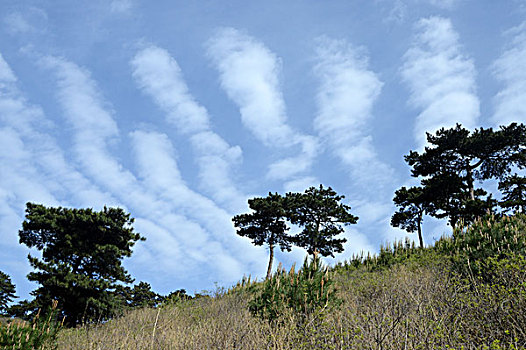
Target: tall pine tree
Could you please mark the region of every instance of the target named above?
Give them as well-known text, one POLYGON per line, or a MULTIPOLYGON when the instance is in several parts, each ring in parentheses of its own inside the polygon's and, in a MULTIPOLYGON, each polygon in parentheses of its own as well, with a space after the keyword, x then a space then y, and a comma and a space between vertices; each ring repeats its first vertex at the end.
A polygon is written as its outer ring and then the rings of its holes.
POLYGON ((321 184, 319 188, 311 187, 302 193, 288 193, 286 196, 287 201, 288 217, 292 224, 298 225, 303 230, 293 237, 293 241, 295 245, 305 248, 309 254, 316 256, 320 255, 334 257, 334 252, 339 253, 343 251, 343 245, 347 240, 344 238, 335 238, 339 235, 344 232, 343 226, 357 223, 358 218, 350 213, 351 207, 340 202, 345 197, 336 193, 331 187, 325 188, 321 184))
POLYGON ((501 126, 499 130, 481 128, 471 132, 458 124, 453 128, 448 129, 442 128, 433 135, 428 132, 427 137, 428 145, 423 152, 410 151, 404 158, 411 167, 412 176, 421 178, 422 184, 426 191, 433 193, 429 200, 430 208, 428 213, 438 218, 447 216, 453 228, 460 221, 469 222, 487 212, 492 211, 496 203, 483 189, 475 187, 475 181, 481 181, 492 179, 502 180, 510 175, 513 167, 526 168, 526 127, 522 124, 513 123, 507 126, 501 126))
POLYGON ((267 243, 269 250, 269 259, 266 278, 268 279, 271 275, 275 247, 278 246, 282 250, 291 251, 291 241, 287 233, 289 229, 286 224, 286 211, 283 197, 277 193, 267 195, 269 196, 263 198, 259 197, 248 200, 249 207, 253 212, 237 215, 232 219, 237 230, 237 234, 241 236, 250 238, 255 246, 260 246, 267 243))

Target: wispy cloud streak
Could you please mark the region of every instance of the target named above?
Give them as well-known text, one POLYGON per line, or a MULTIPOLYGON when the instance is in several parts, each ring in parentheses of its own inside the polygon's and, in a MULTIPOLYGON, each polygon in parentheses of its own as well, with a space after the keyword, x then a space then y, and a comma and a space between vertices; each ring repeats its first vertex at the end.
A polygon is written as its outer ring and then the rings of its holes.
MULTIPOLYGON (((153 232, 141 232, 150 238, 139 251, 145 254, 137 259, 144 261, 145 256, 153 258, 150 265, 161 269, 176 281, 183 278, 197 285, 209 284, 214 275, 225 281, 234 282, 255 257, 241 255, 239 247, 246 247, 245 242, 236 238, 233 231, 217 230, 217 227, 225 227, 230 224, 230 217, 218 210, 211 201, 194 202, 195 197, 187 197, 188 202, 172 198, 168 195, 158 196, 154 192, 159 193, 159 187, 166 188, 166 182, 172 176, 176 179, 181 178, 175 163, 169 156, 169 146, 166 137, 142 132, 131 133, 132 142, 135 145, 141 171, 147 181, 142 182, 130 171, 123 167, 111 151, 111 144, 116 144, 120 141, 118 128, 110 106, 106 104, 89 72, 66 60, 48 56, 43 62, 56 73, 57 79, 59 101, 64 110, 64 116, 73 130, 74 148, 77 160, 85 171, 99 184, 115 195, 137 218, 137 229, 144 228, 153 232), (209 221, 216 220, 214 231, 207 229, 212 225, 187 217, 183 212, 193 205, 195 210, 193 216, 209 216, 209 221), (160 171, 152 174, 149 165, 160 171), (150 159, 156 159, 164 164, 152 163, 150 159), (204 271, 208 271, 207 276, 203 275, 204 271), (179 251, 181 256, 175 256, 179 251)), ((189 196, 194 195, 179 182, 170 194, 174 195, 185 193, 189 196)), ((163 277, 157 273, 155 277, 157 286, 164 283, 163 277)))
POLYGON ((317 95, 318 112, 314 122, 315 129, 352 175, 352 181, 372 191, 365 196, 378 196, 392 180, 393 171, 387 165, 380 161, 372 143, 370 124, 372 117, 372 108, 380 93, 383 84, 374 73, 368 69, 367 57, 363 54, 362 50, 354 48, 346 42, 325 38, 320 38, 318 43, 317 56, 318 63, 315 68, 315 72, 319 79, 320 85, 317 95))
POLYGON ((220 73, 221 85, 231 100, 238 105, 243 123, 264 145, 276 149, 290 149, 294 147, 299 147, 298 155, 280 160, 270 166, 268 177, 276 179, 289 179, 310 169, 318 148, 317 141, 314 137, 295 131, 288 125, 285 104, 280 88, 279 78, 281 67, 279 58, 263 44, 255 39, 233 28, 222 28, 207 43, 208 55, 220 73))
POLYGON ((168 137, 164 134, 155 132, 136 131, 130 134, 139 176, 146 187, 159 198, 172 203, 180 214, 197 220, 208 230, 229 239, 233 236, 234 230, 231 220, 231 215, 226 211, 218 207, 212 200, 191 190, 181 176, 174 154, 175 150, 168 137))
MULTIPOLYGON (((134 154, 138 168, 138 172, 142 182, 156 197, 171 203, 176 208, 177 212, 185 217, 193 219, 197 222, 208 232, 212 233, 217 240, 230 247, 230 254, 235 256, 248 249, 252 249, 247 241, 241 240, 234 234, 235 230, 232 223, 230 214, 216 205, 213 201, 191 190, 182 178, 175 159, 173 146, 165 134, 155 132, 135 131, 131 135, 134 154)), ((184 234, 191 233, 191 238, 187 236, 182 244, 187 247, 191 247, 190 251, 199 250, 205 252, 204 256, 215 254, 208 243, 207 233, 201 230, 190 230, 184 234)), ((253 256, 240 259, 248 265, 253 272, 255 257, 263 252, 255 250, 253 256)))
MULTIPOLYGON (((356 48, 345 41, 323 37, 318 40, 316 74, 320 82, 316 99, 319 110, 313 124, 320 137, 329 147, 334 155, 340 159, 342 166, 349 174, 350 194, 348 199, 352 202, 353 212, 359 216, 361 225, 376 227, 378 232, 387 225, 391 212, 389 201, 393 191, 394 171, 389 166, 381 161, 375 149, 371 135, 372 109, 380 94, 383 85, 374 72, 368 68, 368 59, 362 49, 356 48)), ((346 253, 370 250, 372 246, 364 233, 356 229, 347 230, 349 242, 353 242, 346 253)))
POLYGON ((0 258, 5 264, 7 272, 16 271, 12 276, 19 289, 18 293, 25 297, 29 288, 34 287, 23 278, 30 270, 26 259, 27 249, 18 243, 17 233, 23 220, 25 203, 32 202, 54 205, 68 206, 73 204, 83 206, 99 207, 105 204, 115 204, 113 197, 103 192, 86 178, 70 163, 52 135, 56 127, 46 116, 41 108, 33 105, 25 99, 24 95, 17 87, 17 77, 0 54, 0 226, 3 232, 0 248, 0 258))
POLYGON ((401 70, 402 76, 411 90, 410 103, 414 108, 420 110, 414 129, 417 142, 419 147, 424 147, 426 140, 425 132, 433 132, 442 127, 452 127, 457 123, 461 123, 464 127, 471 128, 475 127, 479 114, 479 101, 476 95, 475 70, 473 61, 463 53, 458 36, 449 19, 438 17, 430 17, 419 21, 416 26, 416 35, 412 46, 406 53, 404 57, 404 64, 401 70))
POLYGON ((428 3, 432 5, 443 9, 447 9, 450 10, 454 8, 459 2, 459 0, 419 0, 419 1, 424 3, 428 3))
POLYGON ((512 122, 517 122, 522 123, 526 122, 526 84, 526 22, 512 29, 506 33, 510 39, 506 49, 493 65, 493 72, 495 77, 503 86, 502 90, 495 96, 495 112, 492 119, 495 124, 500 125, 506 125, 512 122))
POLYGON ((29 185, 25 186, 9 186, 10 190, 25 190, 28 194, 25 199, 39 200, 37 193, 42 191, 35 191, 34 187, 40 185, 44 186, 49 194, 39 198, 57 204, 59 200, 54 198, 62 198, 61 203, 66 197, 83 205, 99 205, 112 200, 110 195, 103 193, 70 164, 54 138, 50 135, 56 127, 44 114, 41 108, 33 106, 27 102, 16 86, 16 78, 4 59, 0 56, 0 88, 2 92, 0 99, 0 118, 2 122, 4 135, 2 139, 4 145, 0 148, 5 152, 6 162, 2 162, 9 170, 5 178, 13 175, 17 182, 27 177, 29 185), (8 166, 8 160, 12 165, 8 166))
POLYGON ((196 154, 199 167, 200 186, 217 201, 222 204, 226 204, 230 209, 239 209, 244 203, 245 198, 234 183, 233 169, 242 161, 242 152, 240 146, 231 146, 221 137, 211 130, 210 117, 206 109, 197 102, 190 93, 183 77, 180 67, 167 51, 153 45, 138 52, 131 62, 134 77, 140 89, 153 98, 155 102, 167 116, 167 120, 177 128, 182 134, 187 135, 196 154))

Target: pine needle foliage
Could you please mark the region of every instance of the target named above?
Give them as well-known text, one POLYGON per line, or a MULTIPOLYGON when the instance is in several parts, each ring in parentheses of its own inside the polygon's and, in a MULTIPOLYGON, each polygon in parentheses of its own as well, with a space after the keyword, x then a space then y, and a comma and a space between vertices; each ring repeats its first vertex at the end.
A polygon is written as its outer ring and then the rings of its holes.
POLYGON ((10 276, 0 270, 0 315, 4 314, 8 308, 8 304, 16 297, 15 293, 16 289, 15 286, 12 282, 10 276))
POLYGON ((31 314, 38 309, 50 304, 54 300, 58 300, 61 308, 60 313, 65 316, 67 325, 73 326, 86 322, 93 322, 107 320, 115 315, 122 305, 116 295, 115 291, 119 283, 132 283, 133 279, 123 266, 122 260, 132 255, 132 248, 136 242, 144 239, 141 235, 135 232, 132 226, 134 219, 121 208, 105 208, 98 212, 90 208, 82 209, 55 207, 47 207, 40 204, 26 203, 26 218, 19 233, 19 242, 30 248, 35 248, 41 252, 41 256, 28 255, 29 264, 36 270, 29 273, 27 277, 29 281, 37 282, 40 286, 30 294, 36 298, 26 306, 31 307, 25 312, 31 314))
POLYGON ((57 336, 59 331, 62 327, 62 323, 57 320, 57 302, 55 299, 48 311, 43 313, 39 310, 31 322, 13 319, 5 323, 0 323, 0 349, 6 349, 31 350, 49 350, 57 348, 56 343, 57 336))
POLYGON ((294 265, 289 272, 280 267, 276 273, 269 279, 265 281, 261 290, 257 295, 249 304, 249 310, 255 315, 263 319, 270 321, 275 321, 284 315, 292 312, 298 319, 300 323, 316 312, 322 312, 340 304, 340 300, 336 296, 331 277, 331 273, 327 267, 324 267, 319 257, 315 256, 311 261, 307 256, 302 267, 296 274, 294 265))
POLYGON ((454 230, 453 239, 449 244, 442 244, 442 250, 449 250, 453 260, 455 270, 466 276, 475 275, 479 275, 486 281, 490 281, 490 276, 486 274, 485 265, 489 258, 494 258, 498 260, 510 258, 520 255, 524 256, 526 249, 526 214, 517 214, 513 216, 490 216, 476 221, 471 225, 467 227, 460 227, 454 230))
POLYGON ((354 252, 350 259, 336 264, 333 270, 342 272, 342 271, 365 270, 370 272, 374 271, 390 269, 394 266, 401 264, 406 264, 413 262, 419 265, 427 265, 433 263, 439 258, 436 250, 432 247, 424 248, 417 247, 414 241, 407 238, 404 240, 399 240, 392 243, 388 243, 381 245, 379 253, 374 254, 361 252, 357 254, 354 252))

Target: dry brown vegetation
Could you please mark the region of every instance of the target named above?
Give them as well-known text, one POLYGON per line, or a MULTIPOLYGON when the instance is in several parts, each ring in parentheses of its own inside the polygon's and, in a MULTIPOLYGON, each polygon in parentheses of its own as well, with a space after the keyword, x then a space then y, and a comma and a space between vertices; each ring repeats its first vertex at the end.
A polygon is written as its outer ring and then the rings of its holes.
POLYGON ((246 280, 227 290, 221 289, 198 298, 171 298, 156 308, 133 309, 103 324, 87 324, 78 328, 61 329, 55 339, 60 322, 53 322, 52 314, 32 323, 13 320, 0 324, 0 344, 8 344, 8 349, 17 349, 17 344, 24 344, 23 349, 189 349, 508 349, 526 349, 526 214, 513 217, 491 217, 455 231, 452 237, 440 239, 433 247, 422 249, 400 242, 381 249, 379 255, 355 257, 328 270, 317 264, 305 264, 298 272, 279 270, 269 281, 256 283, 246 280), (273 310, 271 314, 254 310, 273 310))
POLYGON ((212 298, 203 298, 155 309, 134 310, 122 317, 101 325, 65 330, 59 336, 59 349, 352 349, 520 349, 526 348, 526 288, 524 272, 526 265, 523 259, 508 263, 516 266, 501 276, 510 288, 463 280, 451 273, 447 264, 431 255, 422 262, 411 262, 373 271, 363 266, 358 268, 341 267, 331 272, 338 288, 338 295, 343 301, 339 307, 328 312, 311 314, 306 322, 298 322, 297 314, 289 313, 273 324, 254 317, 248 312, 248 302, 253 295, 248 287, 239 287, 223 292, 219 291, 212 298))

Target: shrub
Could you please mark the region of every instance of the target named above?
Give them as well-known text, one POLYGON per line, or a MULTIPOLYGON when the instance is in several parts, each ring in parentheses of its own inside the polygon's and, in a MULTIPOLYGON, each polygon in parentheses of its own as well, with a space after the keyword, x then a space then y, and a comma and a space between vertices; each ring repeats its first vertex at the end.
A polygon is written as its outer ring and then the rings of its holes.
POLYGON ((466 343, 471 344, 485 344, 487 349, 526 349, 526 333, 524 325, 526 324, 526 257, 519 255, 506 258, 489 257, 486 261, 480 261, 481 272, 477 275, 471 275, 469 279, 460 280, 456 283, 460 286, 465 285, 453 304, 455 317, 450 323, 456 324, 466 343), (498 343, 499 347, 495 347, 498 343))
POLYGON ((336 297, 335 292, 328 268, 322 266, 320 258, 315 256, 310 263, 307 256, 302 267, 296 274, 293 266, 289 272, 287 272, 279 267, 277 272, 269 279, 265 281, 259 293, 249 304, 249 309, 253 314, 270 321, 276 320, 285 314, 292 312, 300 323, 304 321, 316 312, 320 313, 327 309, 340 303, 340 300, 336 297))
POLYGON ((391 244, 389 243, 380 246, 380 252, 376 254, 367 253, 367 256, 362 252, 359 254, 353 254, 349 260, 343 262, 337 263, 334 270, 338 272, 349 271, 364 269, 370 272, 389 269, 400 264, 406 264, 418 266, 425 266, 431 264, 435 264, 441 257, 433 247, 423 249, 415 246, 414 242, 407 238, 403 241, 399 240, 391 244))
POLYGON ((459 272, 464 276, 481 276, 484 281, 491 282, 491 275, 485 273, 484 264, 489 258, 493 257, 498 260, 518 255, 523 255, 526 250, 526 215, 522 214, 518 214, 514 216, 505 216, 501 217, 489 216, 483 219, 479 219, 467 228, 458 228, 454 230, 452 244, 448 248, 453 259, 454 269, 459 272))
POLYGON ((187 294, 185 289, 179 289, 168 294, 167 296, 163 297, 163 301, 162 301, 161 305, 173 305, 186 301, 193 299, 192 296, 191 296, 187 294))
POLYGON ((63 325, 57 321, 57 303, 55 300, 47 313, 41 314, 39 311, 31 322, 14 319, 4 324, 0 324, 0 348, 6 348, 24 350, 43 349, 56 349, 56 340, 58 332, 63 325))

